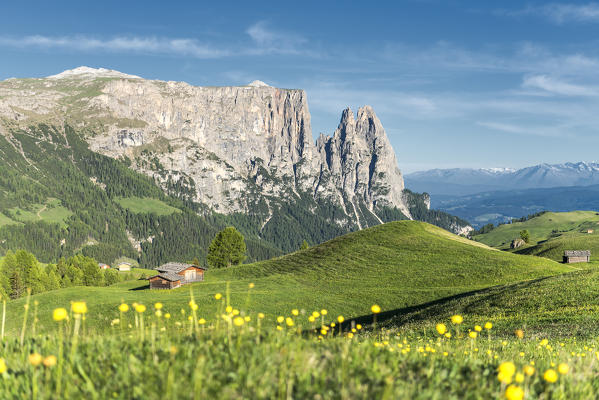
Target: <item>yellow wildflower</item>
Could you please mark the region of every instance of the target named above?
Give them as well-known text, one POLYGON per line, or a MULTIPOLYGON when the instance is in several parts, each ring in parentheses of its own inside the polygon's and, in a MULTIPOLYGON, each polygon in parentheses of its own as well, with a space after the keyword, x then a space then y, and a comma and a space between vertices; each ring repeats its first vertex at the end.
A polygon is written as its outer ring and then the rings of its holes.
POLYGON ((463 321, 463 317, 460 315, 455 315, 451 316, 451 322, 458 325, 462 323, 463 321))
POLYGON ((232 306, 227 306, 225 309, 225 310, 227 313, 231 313, 233 310, 232 306))
POLYGON ((558 377, 558 376, 555 370, 551 369, 547 369, 549 370, 546 370, 543 376, 544 380, 550 383, 553 383, 557 381, 558 377))
POLYGON ((250 288, 248 289, 253 289, 255 286, 256 285, 252 282, 253 283, 249 283, 248 287, 250 288))
POLYGON ((277 322, 279 323, 283 323, 285 319, 283 316, 278 316, 277 318, 277 322))
POLYGON ((263 313, 258 313, 258 317, 259 319, 263 319, 265 318, 265 314, 263 313))
POLYGON ((43 359, 43 364, 44 366, 49 368, 55 366, 57 362, 57 360, 56 356, 52 355, 48 356, 43 359))
POLYGON ((287 317, 285 321, 287 325, 287 326, 292 327, 290 326, 294 326, 294 322, 292 318, 288 317, 287 317))
POLYGON ((38 353, 33 353, 28 356, 29 362, 32 366, 36 367, 40 365, 42 361, 43 357, 38 353))
POLYGON ((56 321, 61 321, 67 318, 67 310, 64 308, 55 308, 53 312, 53 319, 56 321))
POLYGON ((235 326, 242 326, 244 324, 244 320, 243 318, 238 316, 233 319, 233 322, 235 326))
POLYGON ((326 309, 322 309, 320 312, 323 316, 326 315, 327 315, 328 311, 326 309))
POLYGON ((516 373, 515 378, 514 377, 515 382, 520 383, 524 382, 525 377, 524 376, 522 373, 516 373))
POLYGON ((311 314, 308 318, 309 322, 314 322, 315 320, 315 319, 311 314))
POLYGON ((523 389, 519 387, 514 385, 509 385, 506 390, 505 395, 508 400, 522 400, 524 397, 524 393, 523 389))
POLYGON ((299 310, 295 309, 294 309, 291 311, 292 315, 297 316, 299 315, 299 310))
POLYGON ((118 306, 120 312, 124 313, 128 311, 129 310, 129 306, 127 304, 123 303, 119 305, 119 308, 118 306))
POLYGON ((206 320, 204 318, 200 318, 198 322, 200 325, 204 325, 206 322, 206 320))
POLYGON ((171 315, 170 313, 167 313, 164 315, 165 319, 170 319, 171 315))
POLYGON ((141 314, 142 313, 146 311, 146 306, 142 304, 137 304, 135 308, 135 311, 141 314))
POLYGON ((361 330, 362 329, 362 325, 361 324, 357 324, 356 327, 356 329, 361 330))
POLYGON ((568 365, 564 363, 560 363, 558 366, 558 372, 563 375, 567 374, 569 371, 569 367, 568 365))
POLYGON ((452 336, 450 332, 446 332, 444 336, 449 339, 449 338, 453 337, 452 336))
POLYGON ((220 293, 216 293, 214 297, 215 297, 216 300, 220 300, 222 298, 222 294, 220 293))
POLYGON ((476 339, 477 337, 477 333, 476 331, 473 331, 469 332, 469 337, 473 339, 476 339))
POLYGON ((535 373, 535 369, 534 367, 530 365, 527 365, 523 367, 523 371, 527 376, 531 376, 535 373))
POLYGON ((84 314, 88 312, 87 306, 85 302, 79 301, 81 302, 73 302, 71 306, 72 311, 76 314, 84 314))
POLYGON ((372 313, 377 314, 381 312, 381 310, 380 306, 379 306, 375 304, 373 305, 372 305, 371 309, 372 313))
POLYGON ((442 323, 438 323, 436 326, 436 328, 437 332, 441 335, 443 335, 445 334, 447 330, 446 325, 442 323))
POLYGON ((162 318, 162 311, 160 310, 156 310, 155 313, 156 317, 160 318, 161 316, 162 318))
POLYGON ((490 322, 486 322, 484 326, 485 329, 487 330, 491 330, 493 326, 494 325, 490 322))
POLYGON ((6 364, 4 358, 0 358, 0 374, 2 374, 6 373, 7 369, 7 365, 6 364))
POLYGON ((156 302, 154 306, 156 310, 161 310, 163 308, 163 304, 159 302, 156 302))
POLYGON ((519 329, 516 329, 518 330, 514 330, 516 331, 514 332, 517 338, 522 339, 524 337, 524 333, 523 330, 519 329))
POLYGON ((480 332, 482 331, 482 327, 479 325, 475 325, 474 329, 476 330, 474 331, 480 332))
POLYGON ((338 322, 341 323, 344 321, 344 317, 341 315, 340 314, 337 318, 338 322))

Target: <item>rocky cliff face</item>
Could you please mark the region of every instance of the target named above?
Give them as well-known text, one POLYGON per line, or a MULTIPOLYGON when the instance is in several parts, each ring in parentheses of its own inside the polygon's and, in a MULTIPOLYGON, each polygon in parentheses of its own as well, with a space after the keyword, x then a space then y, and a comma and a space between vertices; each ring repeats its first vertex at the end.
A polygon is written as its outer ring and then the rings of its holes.
POLYGON ((395 155, 380 121, 370 106, 360 108, 355 116, 350 109, 344 110, 338 127, 332 137, 322 136, 314 143, 305 91, 274 88, 261 82, 241 87, 196 87, 180 82, 151 81, 113 71, 80 68, 44 79, 11 79, 0 83, 0 112, 5 130, 41 123, 59 125, 68 123, 88 133, 86 139, 93 150, 112 157, 129 157, 133 167, 159 180, 165 187, 183 181, 193 193, 194 200, 220 213, 249 212, 260 202, 266 202, 265 214, 282 201, 308 199, 317 203, 328 203, 343 210, 345 217, 334 222, 364 227, 375 221, 382 222, 377 213, 382 207, 397 208, 406 216, 411 216, 402 194, 405 185, 395 155))

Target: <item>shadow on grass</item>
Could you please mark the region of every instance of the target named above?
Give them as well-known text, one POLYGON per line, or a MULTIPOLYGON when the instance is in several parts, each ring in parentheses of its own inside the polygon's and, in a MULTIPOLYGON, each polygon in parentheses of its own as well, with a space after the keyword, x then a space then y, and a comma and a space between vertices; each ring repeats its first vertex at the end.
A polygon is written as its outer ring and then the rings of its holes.
MULTIPOLYGON (((411 322, 427 320, 433 317, 443 315, 450 310, 463 309, 468 307, 468 305, 463 305, 452 307, 452 304, 456 303, 460 300, 467 299, 478 302, 485 301, 492 303, 494 298, 500 299, 507 292, 524 289, 533 285, 551 278, 555 278, 555 276, 549 276, 506 285, 499 285, 477 290, 465 292, 418 305, 395 309, 376 314, 376 324, 384 326, 387 328, 392 327, 396 328, 411 322)), ((344 321, 341 325, 341 331, 347 332, 352 329, 355 325, 360 324, 365 327, 371 327, 375 320, 375 314, 368 314, 344 321)), ((337 327, 333 332, 338 333, 337 327)))
POLYGON ((150 290, 150 288, 149 283, 145 283, 140 286, 132 288, 129 289, 129 291, 149 290, 150 290))

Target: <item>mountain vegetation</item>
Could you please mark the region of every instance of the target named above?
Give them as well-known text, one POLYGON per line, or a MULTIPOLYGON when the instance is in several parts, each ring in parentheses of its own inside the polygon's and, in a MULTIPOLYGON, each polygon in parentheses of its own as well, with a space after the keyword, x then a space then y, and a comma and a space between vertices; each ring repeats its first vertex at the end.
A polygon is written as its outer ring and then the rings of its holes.
MULTIPOLYGON (((44 262, 57 262, 61 258, 81 254, 109 264, 121 257, 136 259, 142 267, 152 268, 167 261, 199 259, 204 264, 210 243, 218 232, 228 226, 235 226, 245 237, 248 261, 268 259, 299 248, 304 240, 319 243, 356 229, 357 225, 338 225, 329 221, 342 215, 339 208, 323 202, 317 205, 306 195, 291 202, 268 208, 265 203, 258 203, 250 213, 218 214, 195 202, 182 181, 173 181, 164 189, 155 180, 129 168, 127 159, 115 159, 92 152, 82 138, 83 134, 68 125, 61 127, 40 124, 24 130, 16 129, 9 135, 0 135, 0 168, 3 172, 0 177, 0 254, 19 249, 27 250, 44 262), (263 213, 270 213, 269 224, 263 225, 263 213)), ((427 212, 423 197, 412 194, 412 211, 422 218, 449 229, 455 218, 435 211, 427 212)), ((386 208, 381 211, 385 221, 406 218, 398 209, 386 208)), ((372 219, 371 224, 380 223, 372 219)), ((365 208, 364 215, 370 215, 365 208)))

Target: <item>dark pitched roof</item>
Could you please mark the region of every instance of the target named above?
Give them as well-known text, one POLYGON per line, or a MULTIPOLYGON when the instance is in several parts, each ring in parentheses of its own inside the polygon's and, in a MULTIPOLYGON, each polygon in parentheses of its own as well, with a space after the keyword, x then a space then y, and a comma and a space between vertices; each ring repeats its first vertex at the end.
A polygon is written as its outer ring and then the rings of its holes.
POLYGON ((165 279, 172 282, 179 281, 183 278, 175 273, 162 273, 149 278, 149 279, 157 277, 159 277, 163 279, 165 279))
POLYGON ((206 270, 206 268, 192 264, 180 263, 171 262, 169 263, 164 264, 161 266, 156 268, 156 270, 160 272, 171 273, 175 273, 175 274, 180 272, 191 267, 195 267, 201 269, 206 270))
POLYGON ((591 254, 590 250, 568 250, 564 251, 564 256, 575 257, 579 257, 590 256, 591 254))

